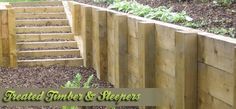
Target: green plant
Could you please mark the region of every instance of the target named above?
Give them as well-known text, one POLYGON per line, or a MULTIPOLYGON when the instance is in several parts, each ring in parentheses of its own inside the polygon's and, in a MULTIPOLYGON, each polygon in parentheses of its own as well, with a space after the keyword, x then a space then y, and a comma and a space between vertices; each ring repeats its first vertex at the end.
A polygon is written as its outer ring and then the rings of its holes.
POLYGON ((184 22, 183 25, 187 27, 195 28, 199 28, 204 26, 207 25, 207 22, 203 21, 197 21, 193 22, 184 22))
POLYGON ((94 2, 99 3, 104 3, 111 4, 115 2, 120 2, 120 0, 93 0, 94 2))
MULTIPOLYGON (((85 88, 89 88, 93 85, 91 83, 94 77, 93 75, 90 75, 86 82, 82 84, 81 83, 82 77, 80 73, 77 73, 77 74, 73 80, 72 81, 68 81, 65 85, 64 88, 82 88, 80 87, 85 88)), ((77 109, 77 106, 63 106, 62 109, 77 109)))
POLYGON ((207 29, 208 31, 209 32, 222 35, 227 35, 231 37, 234 37, 235 39, 236 35, 235 37, 236 33, 236 32, 235 28, 209 28, 207 29))
POLYGON ((219 6, 228 6, 232 4, 232 3, 236 1, 234 0, 214 0, 213 3, 219 6))
POLYGON ((171 22, 176 23, 188 21, 192 21, 192 18, 188 16, 186 12, 185 11, 179 12, 181 13, 172 12, 172 8, 168 8, 164 6, 161 6, 157 8, 151 8, 151 7, 147 5, 143 5, 134 1, 123 1, 119 2, 116 2, 109 6, 108 8, 113 9, 124 12, 132 14, 143 17, 147 18, 154 19, 166 22, 171 22))

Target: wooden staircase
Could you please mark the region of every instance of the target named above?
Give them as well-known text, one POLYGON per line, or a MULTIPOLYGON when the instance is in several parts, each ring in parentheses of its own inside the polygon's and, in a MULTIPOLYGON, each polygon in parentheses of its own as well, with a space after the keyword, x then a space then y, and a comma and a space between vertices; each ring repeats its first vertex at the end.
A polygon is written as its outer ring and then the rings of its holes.
POLYGON ((26 65, 30 66, 39 65, 47 66, 56 64, 70 66, 78 66, 83 65, 83 60, 81 57, 79 48, 77 43, 74 39, 74 35, 71 30, 62 2, 58 1, 59 2, 27 2, 13 3, 12 6, 14 7, 16 19, 16 24, 17 52, 17 56, 18 60, 17 61, 18 65, 26 65))

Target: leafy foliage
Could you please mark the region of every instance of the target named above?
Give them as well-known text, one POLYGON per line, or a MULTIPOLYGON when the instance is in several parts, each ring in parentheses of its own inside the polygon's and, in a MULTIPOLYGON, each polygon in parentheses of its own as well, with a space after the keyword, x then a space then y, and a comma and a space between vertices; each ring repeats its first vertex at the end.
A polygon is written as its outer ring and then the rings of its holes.
POLYGON ((236 35, 235 37, 236 33, 236 32, 235 28, 209 28, 208 31, 209 32, 222 35, 229 35, 230 37, 234 37, 235 39, 236 35))
MULTIPOLYGON (((93 75, 90 75, 86 82, 82 85, 81 83, 82 77, 80 73, 78 73, 72 81, 68 81, 65 85, 64 87, 67 88, 82 88, 80 87, 85 88, 89 88, 93 85, 91 83, 94 77, 93 75)), ((62 109, 77 109, 77 106, 63 106, 62 109)))
POLYGON ((172 12, 172 8, 168 8, 164 6, 161 6, 157 8, 151 8, 151 7, 147 5, 143 5, 134 1, 123 1, 119 2, 116 2, 109 6, 108 8, 113 9, 124 12, 132 14, 143 17, 152 19, 159 20, 166 22, 179 23, 181 22, 192 21, 193 19, 187 15, 185 11, 179 12, 181 13, 172 12))
POLYGON ((104 3, 111 4, 115 2, 119 2, 121 0, 93 0, 94 2, 99 3, 104 3))
POLYGON ((213 3, 219 6, 228 6, 232 4, 232 3, 236 1, 234 0, 214 0, 213 3))

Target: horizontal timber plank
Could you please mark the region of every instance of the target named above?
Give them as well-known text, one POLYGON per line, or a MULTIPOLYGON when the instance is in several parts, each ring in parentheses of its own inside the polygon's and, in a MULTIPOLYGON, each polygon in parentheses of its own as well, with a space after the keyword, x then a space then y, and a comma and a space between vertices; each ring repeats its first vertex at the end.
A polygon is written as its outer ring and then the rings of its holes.
POLYGON ((216 68, 203 63, 199 63, 198 66, 198 81, 199 90, 205 91, 205 92, 210 94, 216 98, 223 101, 228 104, 231 105, 233 105, 233 101, 234 81, 233 75, 229 73, 222 70, 216 68))

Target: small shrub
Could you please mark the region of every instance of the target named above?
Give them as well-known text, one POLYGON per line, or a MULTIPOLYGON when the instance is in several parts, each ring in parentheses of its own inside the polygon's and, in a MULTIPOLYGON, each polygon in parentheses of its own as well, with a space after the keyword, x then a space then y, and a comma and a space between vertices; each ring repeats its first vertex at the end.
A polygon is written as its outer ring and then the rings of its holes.
MULTIPOLYGON (((82 88, 80 87, 85 88, 89 88, 93 85, 91 83, 94 76, 93 75, 89 76, 89 77, 85 83, 83 84, 81 84, 82 77, 80 73, 78 73, 72 81, 68 81, 65 85, 64 88, 82 88)), ((62 109, 78 109, 77 106, 62 106, 62 109)))
POLYGON ((184 22, 184 24, 183 25, 187 27, 196 28, 194 29, 202 27, 208 24, 206 23, 208 22, 202 21, 196 21, 194 22, 184 22))
POLYGON ((231 37, 234 37, 235 39, 236 35, 235 37, 236 32, 235 28, 210 28, 206 30, 208 30, 208 32, 209 32, 222 35, 227 35, 231 37))
POLYGON ((99 3, 104 3, 111 4, 115 2, 119 2, 121 0, 93 0, 94 2, 99 3))
POLYGON ((228 6, 232 4, 232 3, 236 1, 234 0, 214 0, 213 3, 219 6, 228 6))
POLYGON ((147 5, 143 5, 134 1, 122 1, 120 2, 116 2, 109 6, 108 8, 113 9, 124 12, 132 14, 143 17, 153 19, 162 21, 166 22, 177 23, 188 21, 192 21, 192 18, 188 16, 186 12, 185 11, 179 12, 181 13, 172 12, 172 8, 168 8, 164 6, 161 6, 157 8, 151 8, 151 7, 147 5))

